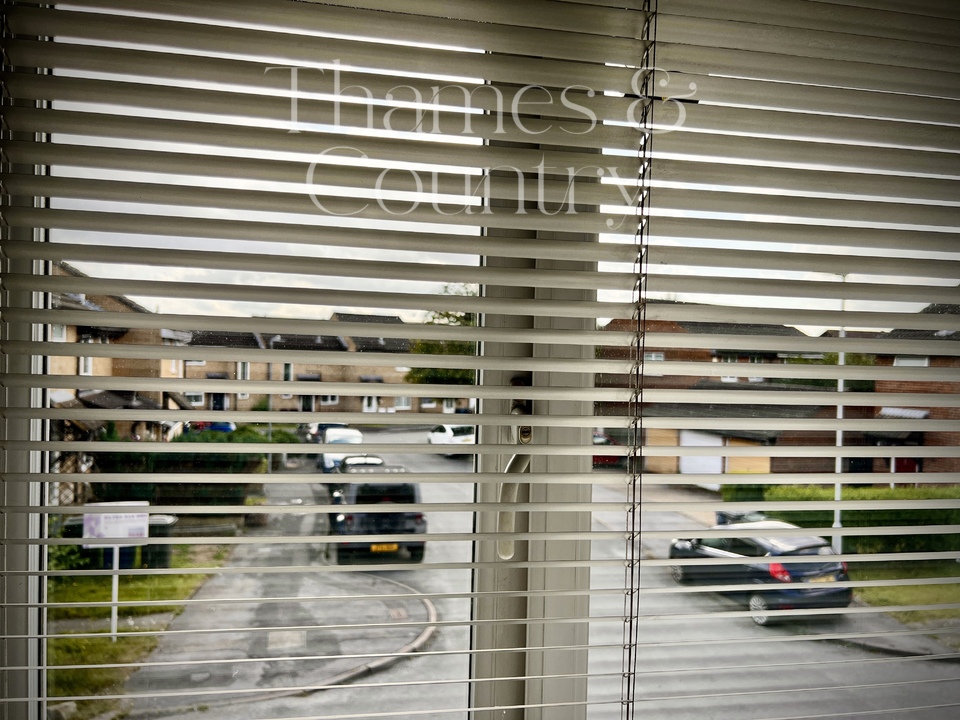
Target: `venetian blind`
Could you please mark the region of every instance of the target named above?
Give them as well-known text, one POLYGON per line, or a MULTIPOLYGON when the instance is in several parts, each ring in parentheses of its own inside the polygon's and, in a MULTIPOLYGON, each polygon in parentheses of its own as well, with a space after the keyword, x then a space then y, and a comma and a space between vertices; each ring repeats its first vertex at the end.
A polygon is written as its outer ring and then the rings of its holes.
POLYGON ((655 59, 662 102, 655 105, 643 348, 644 570, 638 703, 654 717, 691 717, 707 708, 715 717, 948 717, 957 710, 945 683, 956 676, 936 660, 956 657, 957 596, 960 363, 958 357, 958 101, 958 10, 952 2, 712 2, 658 0, 655 59), (827 538, 850 575, 804 576, 804 558, 778 552, 810 535, 827 538), (794 581, 784 597, 756 591, 775 573, 794 581), (842 586, 853 589, 854 602, 843 602, 842 586), (751 576, 738 573, 750 552, 751 576), (774 627, 750 629, 750 617, 774 627))
POLYGON ((650 15, 640 3, 506 2, 82 1, 66 4, 5 3, 3 181, 5 414, 4 453, 6 712, 16 718, 51 710, 78 717, 119 710, 131 717, 207 712, 365 717, 487 717, 619 716, 629 693, 631 594, 625 590, 638 546, 623 535, 635 506, 628 468, 636 413, 598 418, 596 401, 635 404, 635 382, 594 388, 597 372, 631 377, 637 363, 639 177, 649 168, 643 150, 650 15), (375 458, 390 472, 328 473, 345 455, 375 458), (476 427, 473 443, 451 446, 444 427, 476 427), (331 427, 359 430, 360 444, 336 445, 331 427), (604 328, 612 317, 633 321, 627 329, 604 328))

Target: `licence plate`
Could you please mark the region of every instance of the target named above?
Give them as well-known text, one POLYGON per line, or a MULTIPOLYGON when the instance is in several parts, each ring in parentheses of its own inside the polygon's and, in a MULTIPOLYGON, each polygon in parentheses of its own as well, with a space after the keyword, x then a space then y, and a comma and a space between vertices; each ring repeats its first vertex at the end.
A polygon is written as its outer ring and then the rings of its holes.
POLYGON ((381 544, 372 544, 370 547, 370 551, 375 553, 378 552, 394 552, 398 551, 399 547, 397 543, 385 543, 381 544))
POLYGON ((835 576, 831 575, 825 575, 813 577, 808 579, 808 582, 816 582, 820 583, 829 582, 835 582, 836 580, 835 576))

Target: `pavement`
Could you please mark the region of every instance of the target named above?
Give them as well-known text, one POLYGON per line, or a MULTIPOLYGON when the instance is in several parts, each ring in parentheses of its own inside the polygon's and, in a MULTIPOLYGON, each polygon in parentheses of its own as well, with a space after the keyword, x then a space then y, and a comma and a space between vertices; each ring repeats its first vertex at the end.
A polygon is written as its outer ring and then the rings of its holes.
MULTIPOLYGON (((378 573, 364 572, 361 566, 351 566, 340 572, 304 573, 302 567, 329 563, 321 546, 254 544, 237 545, 224 571, 207 580, 183 612, 172 618, 156 649, 127 681, 124 711, 128 718, 147 718, 177 715, 218 706, 303 694, 357 679, 388 666, 428 646, 433 635, 437 612, 429 600, 415 598, 415 590, 378 573), (265 573, 229 573, 230 568, 267 567, 265 573)), ((841 631, 825 639, 886 654, 904 656, 939 656, 952 660, 960 659, 959 653, 936 638, 932 629, 907 627, 886 614, 866 612, 849 616, 841 631)), ((644 486, 643 503, 693 503, 715 501, 717 495, 704 490, 644 486)), ((270 527, 249 529, 247 533, 275 534, 278 523, 306 523, 314 514, 271 516, 270 527)), ((713 513, 695 509, 679 514, 702 526, 713 524, 713 513)), ((294 535, 299 528, 285 528, 294 535)), ((655 549, 644 547, 652 557, 655 549)))
MULTIPOLYGON (((142 718, 184 714, 219 706, 297 695, 352 681, 380 670, 429 645, 438 615, 431 601, 412 597, 416 590, 381 575, 367 572, 322 573, 279 572, 244 574, 217 574, 205 583, 193 599, 197 601, 172 620, 144 667, 130 677, 126 686, 125 717, 142 718)), ((259 564, 277 546, 239 545, 226 568, 259 564)))

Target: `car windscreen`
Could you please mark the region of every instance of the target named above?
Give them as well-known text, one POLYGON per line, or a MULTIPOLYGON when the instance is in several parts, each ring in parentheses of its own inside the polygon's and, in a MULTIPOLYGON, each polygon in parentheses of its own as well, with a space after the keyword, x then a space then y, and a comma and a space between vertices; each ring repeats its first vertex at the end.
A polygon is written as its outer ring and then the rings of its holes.
POLYGON ((475 430, 473 426, 452 426, 452 434, 457 437, 467 436, 475 434, 475 430))
POLYGON ((357 487, 356 504, 375 504, 387 502, 392 503, 415 503, 416 499, 414 486, 410 484, 365 484, 357 487))

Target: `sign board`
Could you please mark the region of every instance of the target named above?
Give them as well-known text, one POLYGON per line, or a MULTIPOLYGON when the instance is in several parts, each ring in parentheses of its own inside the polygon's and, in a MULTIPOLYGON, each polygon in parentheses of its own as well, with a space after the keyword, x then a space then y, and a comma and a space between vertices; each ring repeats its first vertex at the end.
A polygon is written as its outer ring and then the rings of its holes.
MULTIPOLYGON (((129 501, 124 502, 90 503, 88 507, 96 506, 113 509, 97 513, 84 513, 83 518, 83 539, 111 539, 114 546, 126 546, 142 544, 149 534, 149 513, 137 509, 149 505, 149 501, 129 501)), ((83 547, 102 547, 103 545, 88 546, 83 547)))

